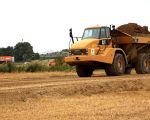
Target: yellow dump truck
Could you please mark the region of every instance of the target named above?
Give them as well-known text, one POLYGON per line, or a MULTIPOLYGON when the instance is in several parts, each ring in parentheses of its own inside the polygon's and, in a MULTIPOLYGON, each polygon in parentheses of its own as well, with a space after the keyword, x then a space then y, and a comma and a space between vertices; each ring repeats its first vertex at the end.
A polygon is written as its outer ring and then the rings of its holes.
POLYGON ((73 44, 70 46, 69 51, 69 56, 65 57, 65 62, 70 65, 72 66, 76 66, 76 71, 79 77, 90 77, 95 69, 104 69, 107 75, 117 76, 118 75, 126 74, 130 74, 132 68, 135 68, 136 73, 139 74, 145 74, 150 73, 150 36, 148 35, 140 35, 132 36, 128 34, 115 29, 115 26, 109 26, 111 27, 103 26, 93 26, 95 27, 91 27, 85 28, 83 35, 80 41, 78 41, 74 42, 74 38, 72 34, 72 29, 70 29, 70 36, 72 40, 73 44))

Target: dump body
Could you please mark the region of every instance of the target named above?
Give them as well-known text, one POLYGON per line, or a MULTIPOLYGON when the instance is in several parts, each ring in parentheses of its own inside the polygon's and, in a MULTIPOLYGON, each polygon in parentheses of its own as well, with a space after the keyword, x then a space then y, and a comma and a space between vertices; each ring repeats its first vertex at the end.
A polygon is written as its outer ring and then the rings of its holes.
POLYGON ((119 56, 123 56, 125 66, 125 70, 127 68, 134 68, 136 63, 137 63, 138 55, 142 53, 149 55, 150 51, 150 44, 149 46, 150 41, 150 37, 144 36, 146 37, 140 36, 132 36, 128 34, 115 29, 111 30, 110 29, 109 27, 102 27, 96 26, 98 27, 94 27, 86 28, 83 35, 82 40, 78 41, 71 45, 70 50, 70 54, 67 58, 66 56, 64 61, 70 65, 81 66, 88 66, 88 68, 97 69, 101 68, 106 69, 107 66, 110 65, 114 64, 114 59, 118 59, 116 54, 122 54, 119 56))

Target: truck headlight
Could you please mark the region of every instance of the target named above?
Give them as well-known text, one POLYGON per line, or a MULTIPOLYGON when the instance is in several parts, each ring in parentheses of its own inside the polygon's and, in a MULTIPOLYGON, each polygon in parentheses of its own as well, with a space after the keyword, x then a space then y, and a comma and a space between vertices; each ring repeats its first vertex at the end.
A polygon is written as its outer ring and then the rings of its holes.
POLYGON ((88 53, 88 49, 78 49, 76 50, 71 50, 69 51, 69 55, 87 55, 88 53))

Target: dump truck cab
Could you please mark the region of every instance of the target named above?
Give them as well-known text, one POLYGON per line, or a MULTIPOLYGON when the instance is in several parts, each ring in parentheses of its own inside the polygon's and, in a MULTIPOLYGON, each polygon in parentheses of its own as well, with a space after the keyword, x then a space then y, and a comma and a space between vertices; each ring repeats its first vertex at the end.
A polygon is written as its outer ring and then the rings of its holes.
MULTIPOLYGON (((130 35, 115 29, 115 27, 100 26, 96 26, 94 27, 89 27, 84 30, 82 38, 80 41, 74 42, 74 40, 69 50, 69 56, 65 58, 65 62, 69 64, 69 65, 76 66, 76 69, 78 76, 82 77, 86 77, 91 76, 94 70, 97 69, 105 69, 107 75, 120 75, 130 71, 131 68, 135 67, 135 62, 137 58, 137 47, 134 49, 133 45, 138 43, 137 38, 135 38, 130 35)), ((145 41, 147 43, 150 39, 149 39, 145 41)))
POLYGON ((68 64, 73 65, 80 64, 84 64, 84 62, 89 62, 89 63, 94 61, 106 63, 112 63, 112 61, 109 57, 108 61, 105 57, 105 59, 103 59, 103 54, 105 54, 107 48, 112 48, 112 41, 110 32, 110 28, 109 27, 101 26, 103 27, 97 26, 95 27, 90 27, 85 29, 83 33, 82 39, 79 41, 78 41, 71 45, 69 52, 69 57, 66 57, 65 60, 68 64), (96 55, 100 55, 102 57, 100 57, 96 55), (92 56, 93 60, 91 58, 92 56), (70 60, 73 59, 75 60, 70 60))

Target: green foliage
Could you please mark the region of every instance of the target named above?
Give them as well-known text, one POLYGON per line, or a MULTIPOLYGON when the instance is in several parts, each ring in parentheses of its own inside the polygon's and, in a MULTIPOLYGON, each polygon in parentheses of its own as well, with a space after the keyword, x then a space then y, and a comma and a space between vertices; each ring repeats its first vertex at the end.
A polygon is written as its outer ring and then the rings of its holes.
POLYGON ((33 52, 33 48, 30 44, 29 42, 19 42, 19 44, 18 42, 14 48, 14 53, 16 62, 17 61, 25 61, 33 59, 32 58, 33 52))
POLYGON ((6 48, 0 48, 0 56, 15 56, 15 61, 19 62, 23 62, 28 61, 40 59, 40 57, 39 53, 34 53, 33 51, 33 47, 29 44, 31 43, 25 42, 20 42, 16 44, 14 48, 10 46, 9 46, 6 48))
POLYGON ((67 65, 63 65, 65 66, 53 66, 49 67, 49 71, 73 71, 75 68, 71 66, 67 65))
POLYGON ((26 70, 26 65, 20 65, 15 68, 18 68, 14 71, 17 72, 25 72, 26 70))
POLYGON ((38 72, 47 71, 48 69, 48 67, 44 65, 36 63, 30 63, 32 64, 27 64, 26 67, 25 71, 28 72, 38 72))
POLYGON ((14 54, 14 48, 10 46, 6 47, 8 48, 0 48, 0 56, 13 56, 14 54))
POLYGON ((58 65, 54 66, 48 66, 49 60, 35 60, 31 62, 27 63, 17 63, 19 64, 12 63, 0 64, 0 72, 41 72, 48 71, 46 72, 62 71, 72 71, 76 68, 71 66, 70 66, 66 64, 64 64, 63 59, 64 58, 58 58, 60 59, 56 59, 56 64, 58 65))
POLYGON ((63 57, 59 57, 55 58, 55 59, 57 66, 62 66, 64 63, 64 61, 63 57))
POLYGON ((40 57, 39 53, 34 53, 32 56, 32 60, 36 60, 40 59, 40 57))
POLYGON ((5 63, 7 64, 1 64, 0 67, 0 72, 15 72, 16 70, 16 66, 14 64, 10 63, 5 63))
POLYGON ((12 72, 16 70, 16 66, 12 63, 10 63, 10 62, 6 64, 8 68, 8 72, 12 72))
POLYGON ((0 72, 8 72, 8 68, 6 64, 1 64, 0 67, 0 72))

